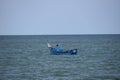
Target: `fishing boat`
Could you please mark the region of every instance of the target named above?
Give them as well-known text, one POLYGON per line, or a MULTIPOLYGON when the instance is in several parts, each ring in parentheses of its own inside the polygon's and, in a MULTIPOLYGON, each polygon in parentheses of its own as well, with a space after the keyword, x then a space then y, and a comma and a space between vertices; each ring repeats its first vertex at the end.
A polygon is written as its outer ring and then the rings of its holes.
POLYGON ((66 49, 60 48, 59 48, 57 44, 56 47, 52 47, 48 42, 48 47, 50 51, 50 54, 57 55, 65 54, 72 55, 76 55, 78 50, 76 49, 64 50, 66 49))

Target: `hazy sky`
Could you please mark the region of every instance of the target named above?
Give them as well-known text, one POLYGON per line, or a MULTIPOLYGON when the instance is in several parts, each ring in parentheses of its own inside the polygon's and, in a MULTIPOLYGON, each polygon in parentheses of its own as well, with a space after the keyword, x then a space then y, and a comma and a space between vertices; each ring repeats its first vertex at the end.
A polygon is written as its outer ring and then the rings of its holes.
POLYGON ((35 34, 120 34, 120 0, 0 0, 0 35, 21 35, 26 34, 26 35, 30 34, 34 35, 35 34))

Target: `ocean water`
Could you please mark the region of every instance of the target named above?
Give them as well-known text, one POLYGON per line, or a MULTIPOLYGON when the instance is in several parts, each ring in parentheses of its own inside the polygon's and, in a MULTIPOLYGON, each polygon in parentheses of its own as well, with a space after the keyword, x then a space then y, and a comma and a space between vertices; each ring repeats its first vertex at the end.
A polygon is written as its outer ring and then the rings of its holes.
POLYGON ((0 36, 0 80, 120 80, 120 35, 40 35, 42 36, 37 35, 35 36, 0 36), (47 42, 51 43, 52 47, 59 43, 59 47, 65 48, 66 49, 70 49, 77 48, 78 50, 78 54, 76 55, 50 55, 49 49, 47 47, 47 42))

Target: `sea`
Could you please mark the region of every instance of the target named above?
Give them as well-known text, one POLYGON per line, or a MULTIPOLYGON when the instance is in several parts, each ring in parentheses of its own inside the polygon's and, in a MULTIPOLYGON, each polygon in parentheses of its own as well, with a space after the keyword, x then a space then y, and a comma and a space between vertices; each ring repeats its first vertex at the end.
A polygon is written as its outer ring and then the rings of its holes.
POLYGON ((0 38, 0 80, 120 80, 120 34, 111 34, 107 35, 1 35, 0 38), (57 43, 61 48, 68 49, 78 49, 78 51, 77 55, 51 55, 48 46, 47 48, 47 43, 49 43, 54 47, 55 47, 57 43))

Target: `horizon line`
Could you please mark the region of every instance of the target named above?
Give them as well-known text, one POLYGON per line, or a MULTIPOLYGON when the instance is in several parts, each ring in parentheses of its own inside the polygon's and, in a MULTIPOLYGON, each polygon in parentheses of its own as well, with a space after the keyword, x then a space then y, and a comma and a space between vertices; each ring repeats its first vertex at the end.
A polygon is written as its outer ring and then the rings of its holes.
POLYGON ((35 36, 40 35, 120 35, 120 34, 119 34, 113 33, 115 34, 3 34, 1 35, 0 33, 0 36, 32 36, 37 35, 35 36))

